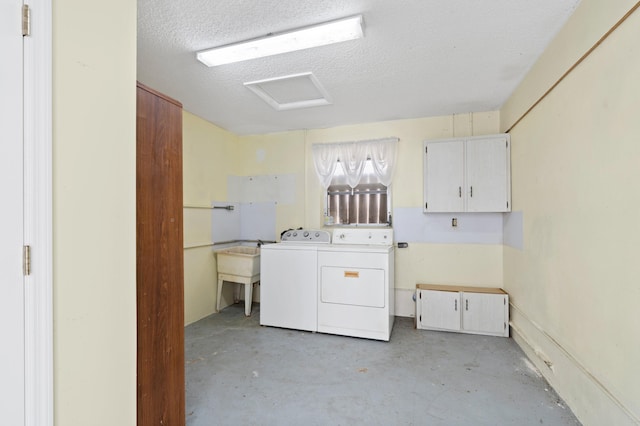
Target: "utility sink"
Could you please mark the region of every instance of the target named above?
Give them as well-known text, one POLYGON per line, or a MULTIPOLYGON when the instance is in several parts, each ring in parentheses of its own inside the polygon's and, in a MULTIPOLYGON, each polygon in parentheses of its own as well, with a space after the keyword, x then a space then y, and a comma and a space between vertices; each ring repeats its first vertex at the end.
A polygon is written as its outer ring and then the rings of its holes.
MULTIPOLYGON (((250 317, 251 311, 253 289, 253 285, 260 280, 260 251, 259 247, 242 246, 237 246, 217 251, 218 288, 217 293, 217 311, 220 312, 220 305, 222 294, 223 283, 228 282, 244 285, 245 295, 245 315, 250 317)), ((239 299, 239 285, 236 285, 234 296, 234 302, 237 303, 239 299)))
POLYGON ((242 246, 235 246, 217 252, 217 265, 218 273, 246 277, 252 277, 260 273, 260 250, 258 247, 242 246))

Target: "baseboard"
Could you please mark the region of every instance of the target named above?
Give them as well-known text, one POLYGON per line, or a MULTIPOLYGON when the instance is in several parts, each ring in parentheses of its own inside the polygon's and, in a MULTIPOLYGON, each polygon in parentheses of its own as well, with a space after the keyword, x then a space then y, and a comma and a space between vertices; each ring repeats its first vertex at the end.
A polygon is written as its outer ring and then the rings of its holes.
POLYGON ((635 425, 640 424, 640 419, 628 408, 583 365, 544 330, 534 322, 515 305, 511 303, 510 317, 511 335, 514 340, 540 371, 548 382, 566 403, 580 421, 586 425, 598 425, 602 424, 617 425, 635 425))
POLYGON ((409 289, 395 288, 395 316, 404 317, 408 317, 415 318, 416 307, 415 302, 413 298, 415 293, 415 289, 409 289))

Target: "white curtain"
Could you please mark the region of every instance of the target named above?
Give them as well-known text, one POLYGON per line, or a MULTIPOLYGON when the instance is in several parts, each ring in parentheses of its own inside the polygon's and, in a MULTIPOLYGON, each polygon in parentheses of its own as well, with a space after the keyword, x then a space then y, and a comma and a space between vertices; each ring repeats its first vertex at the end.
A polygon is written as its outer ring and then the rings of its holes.
POLYGON ((368 144, 369 148, 369 155, 376 175, 382 184, 388 187, 391 183, 395 169, 397 153, 398 138, 389 138, 372 141, 368 144))
POLYGON ((312 151, 314 162, 316 172, 322 186, 326 189, 328 188, 336 168, 339 152, 339 147, 333 144, 312 144, 312 151))
POLYGON ((326 144, 312 144, 312 150, 315 168, 320 182, 325 189, 329 187, 339 159, 340 164, 344 171, 349 185, 354 188, 359 184, 367 159, 371 160, 376 175, 382 184, 388 187, 392 181, 396 163, 398 138, 386 138, 382 139, 326 144))
POLYGON ((339 144, 339 156, 340 164, 346 176, 348 185, 352 188, 355 188, 358 184, 362 176, 367 158, 367 147, 361 143, 354 142, 352 143, 347 143, 339 144))

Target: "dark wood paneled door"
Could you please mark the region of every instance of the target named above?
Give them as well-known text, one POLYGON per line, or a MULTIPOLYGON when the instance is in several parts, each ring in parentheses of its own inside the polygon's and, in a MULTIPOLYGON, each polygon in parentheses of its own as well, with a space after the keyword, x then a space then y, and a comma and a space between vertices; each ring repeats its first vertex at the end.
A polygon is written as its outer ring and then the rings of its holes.
POLYGON ((184 331, 183 245, 182 134, 182 107, 180 103, 138 83, 137 92, 137 420, 138 426, 180 426, 185 424, 184 331))

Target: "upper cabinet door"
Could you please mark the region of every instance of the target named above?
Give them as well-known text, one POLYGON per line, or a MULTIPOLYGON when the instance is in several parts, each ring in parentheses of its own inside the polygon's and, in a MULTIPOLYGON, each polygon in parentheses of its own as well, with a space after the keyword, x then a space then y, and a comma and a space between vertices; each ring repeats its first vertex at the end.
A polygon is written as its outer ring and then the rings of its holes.
POLYGON ((425 212, 463 212, 465 207, 464 200, 464 141, 439 141, 437 142, 425 142, 424 147, 425 160, 424 185, 424 197, 425 203, 423 207, 425 212))
POLYGON ((423 211, 427 213, 448 212, 506 212, 511 210, 510 187, 510 140, 507 134, 429 141, 424 141, 424 200, 423 211))
POLYGON ((494 136, 494 137, 471 139, 466 142, 467 212, 504 212, 510 210, 510 201, 509 144, 507 135, 494 136))

